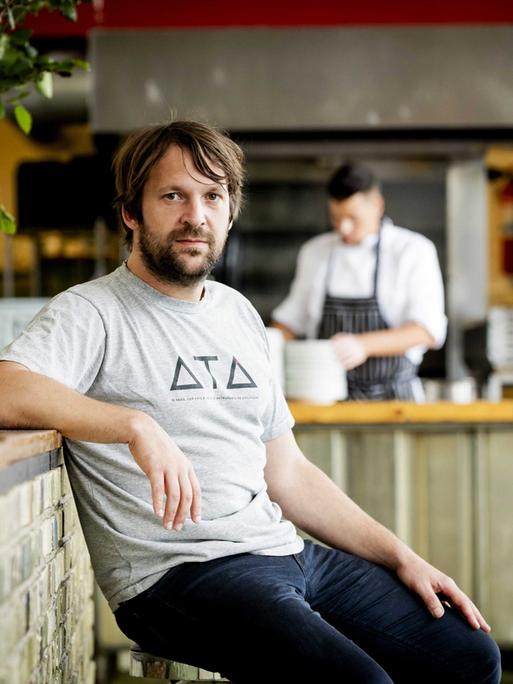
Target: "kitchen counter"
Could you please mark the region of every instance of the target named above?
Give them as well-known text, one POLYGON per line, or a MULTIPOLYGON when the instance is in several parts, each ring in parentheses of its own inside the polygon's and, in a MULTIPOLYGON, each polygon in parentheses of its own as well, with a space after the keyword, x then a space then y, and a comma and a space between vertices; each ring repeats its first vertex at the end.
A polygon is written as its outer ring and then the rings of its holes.
POLYGON ((416 404, 411 402, 385 401, 364 402, 348 401, 330 405, 319 405, 296 401, 288 401, 289 407, 298 425, 334 425, 371 424, 375 425, 398 424, 433 424, 476 423, 482 424, 495 423, 513 423, 513 400, 505 400, 500 402, 477 401, 469 404, 458 404, 447 401, 425 404, 416 404))

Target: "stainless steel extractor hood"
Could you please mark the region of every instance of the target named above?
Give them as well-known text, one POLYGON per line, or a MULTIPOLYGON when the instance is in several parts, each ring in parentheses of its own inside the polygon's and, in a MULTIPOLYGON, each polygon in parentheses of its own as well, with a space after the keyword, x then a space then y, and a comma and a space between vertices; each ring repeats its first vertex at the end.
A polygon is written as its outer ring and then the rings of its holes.
POLYGON ((216 29, 124 31, 93 30, 91 37, 91 55, 94 77, 92 124, 95 132, 121 132, 142 125, 175 117, 191 117, 209 121, 230 130, 251 131, 385 129, 457 127, 499 128, 513 127, 513 26, 468 27, 437 27, 370 28, 216 29))

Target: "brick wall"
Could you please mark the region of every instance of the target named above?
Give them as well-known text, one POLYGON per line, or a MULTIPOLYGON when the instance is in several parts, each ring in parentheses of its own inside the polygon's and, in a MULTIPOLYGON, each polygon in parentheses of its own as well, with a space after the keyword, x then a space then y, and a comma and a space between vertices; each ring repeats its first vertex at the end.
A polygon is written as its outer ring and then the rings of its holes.
MULTIPOLYGON (((94 639, 93 634, 94 612, 92 595, 93 579, 89 556, 83 538, 62 457, 62 449, 58 449, 48 470, 25 481, 16 483, 0 493, 0 684, 93 684, 95 679, 93 655, 94 639)), ((0 481, 7 481, 11 466, 0 472, 0 481)))

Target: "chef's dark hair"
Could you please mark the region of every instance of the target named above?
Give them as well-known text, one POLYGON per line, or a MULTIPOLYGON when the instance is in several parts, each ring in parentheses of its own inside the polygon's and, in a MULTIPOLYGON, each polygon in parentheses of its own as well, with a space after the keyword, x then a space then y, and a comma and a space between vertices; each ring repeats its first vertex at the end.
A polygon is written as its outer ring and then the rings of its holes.
POLYGON ((355 162, 346 162, 336 170, 329 181, 327 188, 329 197, 336 200, 344 200, 359 192, 367 192, 375 189, 379 189, 379 182, 371 169, 365 165, 355 162))

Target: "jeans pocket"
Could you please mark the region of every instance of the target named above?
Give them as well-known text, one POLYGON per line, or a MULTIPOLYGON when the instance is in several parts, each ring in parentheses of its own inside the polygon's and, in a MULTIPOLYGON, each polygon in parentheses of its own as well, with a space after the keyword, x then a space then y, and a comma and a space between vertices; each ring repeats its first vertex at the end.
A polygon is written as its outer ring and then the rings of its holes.
POLYGON ((304 574, 304 560, 302 554, 292 554, 294 558, 294 559, 304 574))

